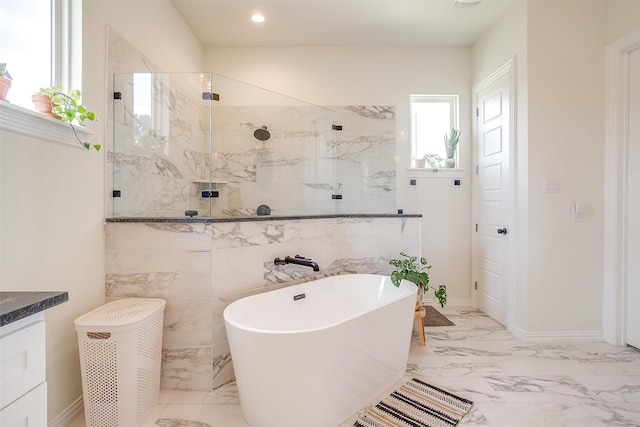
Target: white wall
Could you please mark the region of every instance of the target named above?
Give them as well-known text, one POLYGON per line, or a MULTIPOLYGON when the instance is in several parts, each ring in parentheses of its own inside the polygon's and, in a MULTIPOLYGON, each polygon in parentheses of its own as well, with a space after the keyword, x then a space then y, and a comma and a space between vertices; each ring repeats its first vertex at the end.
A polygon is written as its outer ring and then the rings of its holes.
POLYGON ((434 284, 448 284, 450 301, 469 302, 470 264, 470 181, 468 172, 470 167, 470 50, 466 48, 355 47, 267 47, 263 48, 211 47, 205 49, 205 69, 318 105, 393 105, 397 107, 397 157, 398 207, 409 213, 415 213, 420 205, 428 205, 430 221, 423 220, 423 254, 432 263, 431 277, 434 284), (452 182, 445 186, 438 179, 418 178, 418 186, 410 187, 408 171, 410 154, 409 113, 409 94, 460 94, 461 164, 465 169, 461 187, 454 187, 452 182))
MULTIPOLYGON (((603 263, 603 166, 604 144, 604 48, 608 37, 607 19, 612 22, 612 15, 623 16, 617 2, 610 2, 609 15, 606 2, 553 2, 541 1, 518 6, 473 47, 473 78, 475 83, 510 56, 516 55, 517 107, 516 121, 517 191, 517 274, 512 284, 516 293, 515 308, 515 327, 526 337, 542 337, 550 335, 583 336, 594 337, 600 335, 603 263), (543 193, 544 178, 560 179, 560 193, 554 194, 543 193), (572 206, 577 200, 585 204, 584 222, 572 222, 572 206)), ((636 21, 625 18, 623 27, 625 32, 636 21)))
POLYGON ((531 2, 528 8, 529 192, 528 314, 524 328, 529 331, 570 331, 599 332, 601 328, 601 313, 603 264, 604 103, 605 54, 607 9, 605 2, 531 2), (544 178, 559 178, 560 192, 556 194, 542 193, 544 178), (572 222, 572 205, 579 201, 585 204, 584 222, 572 222))
POLYGON ((608 19, 607 32, 607 41, 611 42, 620 38, 636 29, 640 28, 640 1, 634 0, 619 0, 617 1, 610 1, 607 5, 607 15, 608 19))
POLYGON ((0 286, 1 290, 60 290, 69 292, 69 302, 45 311, 47 348, 48 413, 50 420, 82 394, 76 336, 73 320, 82 313, 104 301, 103 166, 103 154, 3 131, 0 134, 1 180, 2 184, 1 193, 2 272, 0 286))
MULTIPOLYGON (((0 253, 0 289, 5 290, 67 290, 70 301, 46 311, 47 341, 48 416, 50 422, 64 422, 65 412, 82 394, 77 339, 73 319, 104 302, 104 279, 105 245, 104 241, 105 185, 104 150, 99 153, 3 131, 0 135, 1 188, 0 209, 0 253)), ((200 70, 202 66, 202 49, 170 2, 133 2, 85 1, 83 15, 83 102, 98 114, 101 121, 88 125, 93 133, 92 142, 104 145, 104 126, 107 120, 105 91, 106 24, 116 27, 151 58, 168 70, 200 70)))

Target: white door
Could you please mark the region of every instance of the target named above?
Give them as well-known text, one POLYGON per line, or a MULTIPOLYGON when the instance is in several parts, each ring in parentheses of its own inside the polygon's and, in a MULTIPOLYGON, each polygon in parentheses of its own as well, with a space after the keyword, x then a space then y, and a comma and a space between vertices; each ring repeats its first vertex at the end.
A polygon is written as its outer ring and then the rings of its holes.
POLYGON ((499 322, 507 324, 509 278, 508 274, 511 203, 510 147, 511 139, 510 72, 504 74, 478 91, 476 97, 477 132, 476 137, 477 169, 476 200, 477 204, 476 259, 475 278, 477 282, 476 301, 478 308, 499 322))
POLYGON ((630 52, 630 63, 629 127, 628 171, 627 188, 627 306, 626 313, 627 343, 640 349, 640 48, 630 52))

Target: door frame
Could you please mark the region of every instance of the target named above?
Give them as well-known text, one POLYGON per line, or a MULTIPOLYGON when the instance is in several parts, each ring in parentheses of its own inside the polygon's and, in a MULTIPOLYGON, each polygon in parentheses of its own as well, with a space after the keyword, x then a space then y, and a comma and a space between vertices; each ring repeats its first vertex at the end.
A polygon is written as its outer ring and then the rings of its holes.
POLYGON ((631 51, 640 48, 640 28, 608 45, 606 49, 606 99, 604 175, 604 240, 603 315, 602 320, 604 341, 617 345, 626 345, 627 240, 627 219, 628 167, 626 161, 629 143, 628 135, 629 95, 629 56, 631 51))
POLYGON ((478 120, 476 112, 478 111, 477 98, 480 92, 495 82, 506 76, 509 80, 509 139, 510 185, 507 192, 508 196, 505 204, 508 208, 505 225, 509 230, 508 248, 509 258, 507 265, 508 284, 507 291, 507 329, 511 330, 514 323, 515 292, 514 281, 516 274, 516 246, 517 234, 515 229, 516 195, 516 155, 515 92, 516 88, 515 75, 516 58, 514 57, 472 88, 472 174, 472 258, 470 291, 472 307, 477 308, 477 292, 475 285, 479 276, 478 254, 479 238, 474 226, 478 223, 478 200, 479 188, 477 168, 478 164, 478 136, 477 132, 478 120))

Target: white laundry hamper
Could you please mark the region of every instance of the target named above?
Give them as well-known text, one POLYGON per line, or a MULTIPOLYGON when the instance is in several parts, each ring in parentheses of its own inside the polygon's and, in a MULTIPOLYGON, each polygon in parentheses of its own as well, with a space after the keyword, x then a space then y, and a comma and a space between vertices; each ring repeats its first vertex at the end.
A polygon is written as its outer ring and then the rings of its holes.
POLYGON ((86 427, 113 427, 136 426, 140 424, 157 404, 160 386, 160 368, 161 364, 163 315, 166 302, 160 299, 130 298, 111 302, 79 317, 75 321, 78 338, 83 390, 86 427))

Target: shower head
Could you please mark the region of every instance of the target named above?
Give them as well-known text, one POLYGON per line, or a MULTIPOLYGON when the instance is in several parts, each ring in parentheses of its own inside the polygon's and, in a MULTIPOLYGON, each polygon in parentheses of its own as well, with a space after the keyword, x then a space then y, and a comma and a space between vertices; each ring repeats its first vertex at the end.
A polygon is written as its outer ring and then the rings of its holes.
POLYGON ((259 140, 262 141, 266 141, 270 139, 270 133, 267 129, 267 125, 264 125, 260 128, 255 130, 254 133, 254 137, 259 140))

